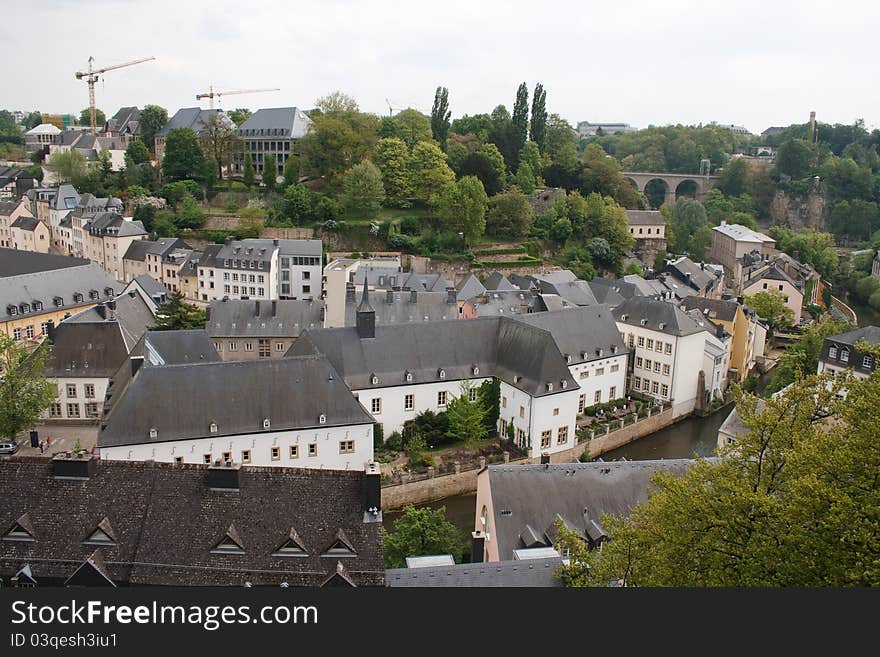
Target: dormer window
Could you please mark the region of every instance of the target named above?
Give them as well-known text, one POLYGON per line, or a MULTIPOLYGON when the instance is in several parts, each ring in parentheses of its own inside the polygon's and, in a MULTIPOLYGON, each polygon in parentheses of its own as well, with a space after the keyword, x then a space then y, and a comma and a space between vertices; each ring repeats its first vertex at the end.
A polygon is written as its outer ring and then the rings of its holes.
POLYGON ((869 355, 864 355, 862 363, 863 368, 868 369, 872 369, 874 366, 874 360, 873 356, 869 355))
POLYGON ((7 312, 10 316, 14 316, 18 314, 18 308, 14 305, 11 304, 7 306, 7 312))
POLYGON ((566 354, 564 355, 566 362, 567 363, 571 363, 572 359, 570 354, 566 354))
POLYGON ((640 324, 643 326, 646 326, 648 321, 648 320, 643 318, 643 319, 640 320, 640 324))
POLYGON ((849 349, 845 347, 840 351, 840 361, 846 363, 849 361, 849 349))
POLYGON ((73 295, 73 299, 74 303, 82 303, 84 299, 83 294, 79 293, 74 293, 73 295))
POLYGON ((563 380, 562 379, 561 384, 562 389, 566 389, 568 384, 568 382, 567 380, 563 380))
POLYGON ((626 322, 628 318, 628 314, 622 314, 621 319, 621 321, 626 322))
POLYGON ((266 417, 263 421, 262 426, 263 424, 263 429, 270 429, 270 424, 271 426, 270 419, 266 417))
POLYGON ((303 557, 308 556, 307 551, 302 541, 295 530, 292 527, 286 539, 286 540, 272 552, 272 556, 279 557, 303 557))
POLYGON ((475 364, 472 369, 472 374, 475 376, 479 375, 479 366, 478 368, 475 364))
POLYGON ((370 380, 373 385, 377 385, 379 383, 379 379, 376 374, 371 374, 370 380))
POLYGON ((35 538, 34 532, 27 513, 21 516, 3 536, 1 540, 8 541, 33 542, 35 538))
POLYGON ((616 354, 618 349, 617 345, 613 345, 612 344, 611 349, 612 354, 616 354))
POLYGON ((158 437, 158 433, 157 429, 153 427, 149 429, 149 435, 150 439, 155 439, 158 437))
POLYGON ((664 329, 666 324, 662 322, 658 325, 659 330, 663 330, 664 329))
POLYGON ((405 374, 405 379, 407 382, 411 382, 413 380, 413 376, 411 372, 407 371, 405 374))
POLYGON ((31 305, 27 303, 22 303, 19 307, 21 314, 27 314, 31 312, 31 305))
POLYGON ((218 429, 218 425, 214 422, 210 422, 209 429, 210 433, 217 433, 218 429))
POLYGON ((320 414, 318 420, 320 425, 321 424, 322 425, 326 423, 326 415, 324 414, 320 414))
POLYGON ((112 546, 116 544, 116 537, 108 518, 104 517, 93 532, 82 542, 86 545, 93 545, 112 546))
POLYGON ((445 379, 446 374, 444 369, 440 368, 438 372, 438 375, 440 379, 445 379))
POLYGON ((547 382, 546 384, 546 388, 548 392, 552 392, 554 387, 552 382, 547 382))
POLYGON ((581 351, 580 354, 581 360, 586 360, 587 356, 587 352, 585 351, 581 351))
POLYGON ((838 354, 838 350, 836 346, 832 345, 829 349, 828 355, 830 359, 837 359, 838 354))
POLYGON ((229 528, 225 533, 218 541, 210 551, 214 554, 244 554, 245 552, 242 542, 233 524, 229 528))
POLYGON ((356 557, 357 554, 352 544, 343 531, 339 529, 336 534, 333 541, 324 551, 321 555, 323 557, 356 557))
POLYGON ((41 301, 34 301, 33 303, 33 307, 35 311, 39 311, 43 310, 43 305, 41 301))
POLYGON ((113 288, 109 287, 105 287, 104 292, 105 296, 109 297, 113 297, 114 292, 113 288))
POLYGON ((89 295, 91 300, 97 300, 100 296, 98 291, 96 290, 90 290, 89 295))
POLYGON ((53 304, 57 307, 59 307, 63 305, 63 298, 59 296, 57 296, 53 298, 53 304))

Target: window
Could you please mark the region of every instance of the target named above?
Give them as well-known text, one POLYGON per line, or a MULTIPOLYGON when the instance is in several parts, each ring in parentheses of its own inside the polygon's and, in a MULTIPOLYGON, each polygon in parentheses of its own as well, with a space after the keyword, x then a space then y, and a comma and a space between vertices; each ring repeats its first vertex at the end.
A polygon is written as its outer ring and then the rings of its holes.
POLYGON ((231 351, 236 351, 237 349, 237 343, 235 342, 230 342, 228 345, 228 350, 231 351))
POLYGON ((784 285, 780 284, 778 286, 779 291, 783 291, 783 286, 784 285))
POLYGON ((35 334, 34 327, 33 325, 30 325, 26 327, 26 337, 30 339, 34 338, 35 334))
POLYGON ((354 453, 355 449, 354 444, 355 446, 354 440, 344 440, 339 442, 339 453, 342 454, 350 453, 354 453))
POLYGON ((659 353, 663 351, 663 342, 658 340, 656 343, 656 346, 655 351, 659 353))
POLYGON ((522 447, 526 447, 526 436, 525 432, 521 429, 517 429, 517 444, 522 447))
POLYGON ((647 339, 647 343, 646 347, 649 351, 650 350, 654 348, 654 340, 652 339, 647 339))
POLYGON ((525 412, 524 406, 520 406, 519 412, 519 416, 520 418, 524 418, 525 412))
POLYGON ((80 418, 80 408, 79 404, 75 403, 67 403, 67 418, 80 418))
POLYGON ((614 373, 619 371, 619 364, 613 364, 615 365, 611 365, 610 370, 611 373, 614 373))
POLYGON ((232 452, 223 452, 220 454, 220 458, 222 458, 224 463, 228 464, 232 463, 232 452))
POLYGON ((414 394, 406 394, 404 402, 404 410, 410 411, 414 409, 414 394))
POLYGON ((552 437, 552 430, 546 430, 541 432, 541 442, 540 444, 542 449, 549 448, 551 443, 552 437))
POLYGON ((184 462, 184 460, 182 456, 175 456, 174 459, 174 463, 178 465, 183 464, 184 462))
POLYGON ((586 395, 582 394, 579 396, 578 403, 578 414, 582 414, 584 412, 586 400, 586 395))
POLYGON ((95 398, 95 388, 94 384, 84 384, 84 396, 87 398, 95 398))
POLYGON ((447 391, 439 391, 438 393, 437 402, 438 406, 446 406, 447 402, 447 391))
POLYGON ((559 408, 554 408, 553 411, 553 416, 558 416, 559 414, 559 408))
POLYGON ((308 454, 310 457, 315 456, 317 456, 317 444, 315 443, 310 443, 308 446, 308 454))
POLYGON ((634 377, 633 382, 633 389, 636 390, 640 390, 641 386, 641 378, 639 377, 634 377))
POLYGON ((670 366, 667 364, 663 364, 662 368, 663 370, 663 375, 668 376, 669 376, 670 372, 670 366))
POLYGON ((506 408, 507 406, 507 398, 506 396, 502 396, 502 398, 501 402, 502 408, 506 408))
POLYGON ((270 448, 270 452, 271 460, 274 461, 278 461, 280 458, 280 448, 277 446, 273 446, 270 448))
POLYGON ((595 374, 596 376, 600 376, 604 375, 605 369, 604 371, 604 367, 600 368, 598 368, 595 370, 595 374))
POLYGON ((13 331, 13 338, 16 342, 17 341, 21 340, 22 336, 22 333, 20 328, 14 328, 13 331))
POLYGON ((583 370, 582 372, 581 370, 579 377, 580 379, 584 379, 589 378, 589 371, 587 370, 583 370))
POLYGON ((637 357, 636 360, 636 367, 641 368, 643 367, 643 362, 644 362, 642 357, 637 357))
POLYGON ((44 322, 42 323, 41 324, 41 335, 48 335, 48 322, 44 322))
POLYGON ((849 361, 849 351, 847 348, 843 348, 840 352, 840 361, 846 363, 849 361))
POLYGON ((67 384, 66 389, 67 396, 68 398, 72 398, 76 397, 76 385, 74 384, 67 384))
POLYGON ((661 370, 661 364, 659 361, 655 361, 654 364, 654 372, 659 373, 661 370))
POLYGON ((85 403, 85 413, 86 417, 91 418, 98 418, 98 407, 97 403, 91 402, 93 403, 85 403))
POLYGON ((837 359, 838 353, 837 347, 835 346, 830 346, 829 349, 828 355, 830 359, 837 359))
POLYGON ((259 357, 263 358, 267 358, 271 356, 271 341, 268 339, 258 339, 258 353, 259 357))
POLYGON ((303 284, 302 289, 303 294, 309 294, 310 292, 310 285, 304 285, 303 284))
POLYGON ((661 395, 667 398, 669 390, 668 385, 664 384, 661 387, 661 395))
POLYGON ((276 342, 275 344, 275 348, 277 352, 282 352, 284 349, 284 343, 282 342, 276 342))
POLYGON ((645 343, 645 339, 643 336, 639 336, 638 339, 638 346, 640 347, 644 347, 645 343))
POLYGON ((249 450, 242 450, 241 455, 241 461, 243 464, 247 464, 251 462, 251 451, 249 450))
POLYGON ((474 387, 472 387, 469 391, 469 401, 472 402, 476 402, 477 400, 478 393, 478 389, 474 387))
POLYGON ((612 386, 609 390, 609 400, 611 400, 616 399, 616 386, 612 386))
POLYGON ((560 426, 557 431, 557 444, 561 445, 567 443, 568 439, 568 426, 560 426))
POLYGON ((299 456, 298 445, 291 445, 289 448, 289 458, 292 459, 297 459, 299 456))
POLYGON ((630 348, 634 347, 635 345, 634 338, 633 334, 628 334, 627 337, 627 343, 630 348))
POLYGON ((214 345, 215 348, 218 352, 222 351, 222 344, 218 342, 215 342, 214 345))
POLYGON ((601 401, 601 390, 596 390, 594 396, 594 403, 600 403, 601 401))
POLYGON ((652 384, 652 393, 657 395, 658 391, 659 385, 657 381, 653 381, 652 384))
POLYGON ((665 353, 667 354, 671 354, 672 352, 672 343, 665 343, 665 353))
POLYGON ((204 454, 203 457, 203 463, 208 464, 212 463, 212 455, 210 454, 204 454))
POLYGON ((873 368, 874 362, 873 356, 869 355, 865 355, 863 358, 862 365, 863 368, 869 369, 873 368))
POLYGON ((652 369, 652 361, 649 359, 645 359, 645 369, 649 371, 652 369))
POLYGON ((244 351, 249 352, 253 351, 253 343, 251 342, 245 342, 244 345, 244 351))
POLYGON ((55 402, 51 404, 50 409, 50 417, 57 418, 62 417, 62 407, 60 403, 55 402))

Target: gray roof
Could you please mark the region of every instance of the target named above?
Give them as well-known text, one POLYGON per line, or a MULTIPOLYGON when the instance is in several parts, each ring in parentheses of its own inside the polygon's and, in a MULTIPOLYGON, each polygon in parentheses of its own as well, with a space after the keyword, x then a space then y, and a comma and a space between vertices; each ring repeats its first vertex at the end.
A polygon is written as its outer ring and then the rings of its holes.
POLYGON ((586 281, 578 280, 563 282, 555 282, 539 278, 537 284, 540 291, 545 294, 556 294, 570 303, 580 306, 587 306, 596 305, 598 302, 589 285, 586 281))
MULTIPOLYGON (((323 251, 323 244, 321 239, 278 239, 279 256, 321 256, 323 251)), ((260 241, 273 242, 273 240, 259 240, 249 239, 243 241, 247 243, 260 241)))
POLYGON ((72 185, 64 184, 58 187, 57 192, 53 197, 50 203, 50 208, 57 210, 73 210, 78 204, 80 196, 76 189, 72 185))
POLYGON ((190 249, 189 244, 178 238, 169 237, 167 238, 160 238, 154 241, 150 240, 138 240, 132 242, 122 258, 129 260, 146 261, 146 254, 157 255, 164 258, 168 253, 176 249, 190 249))
POLYGON ((135 293, 130 292, 122 295, 111 301, 115 308, 111 310, 107 305, 107 301, 94 307, 85 310, 67 319, 62 323, 98 323, 117 322, 126 345, 126 349, 130 351, 139 340, 147 328, 154 323, 155 317, 150 308, 142 298, 135 293))
POLYGON ((488 290, 482 294, 469 300, 474 306, 478 317, 506 316, 526 314, 544 309, 537 307, 537 300, 534 293, 528 290, 515 289, 511 290, 498 291, 488 290))
POLYGON ((15 201, 0 201, 0 216, 11 216, 12 212, 16 210, 19 206, 21 202, 15 201))
POLYGON ((560 270, 554 270, 531 276, 531 278, 536 281, 544 281, 551 284, 570 283, 578 280, 577 276, 570 270, 562 269, 560 270))
POLYGON ((163 302, 169 297, 167 288, 161 283, 148 274, 141 274, 134 278, 132 282, 136 284, 145 294, 149 298, 158 304, 163 302))
POLYGON ((457 298, 459 301, 463 301, 471 299, 486 292, 486 289, 476 276, 472 273, 469 273, 466 278, 465 278, 456 285, 457 293, 457 298))
POLYGON ((450 566, 437 566, 413 568, 386 569, 386 585, 393 588, 406 587, 559 587, 563 585, 554 573, 563 563, 560 557, 555 558, 502 561, 498 562, 457 564, 450 566))
POLYGON ((787 282, 800 291, 803 289, 803 283, 798 282, 781 269, 774 264, 770 265, 759 273, 749 278, 743 285, 743 290, 762 280, 775 280, 787 282))
MULTIPOLYGON (((375 313, 375 321, 376 325, 412 322, 423 322, 453 319, 459 317, 457 300, 454 296, 449 304, 449 293, 445 291, 441 292, 430 292, 415 290, 396 291, 391 289, 378 289, 369 292, 367 301, 375 313), (412 301, 415 294, 415 302, 412 301)), ((363 298, 362 292, 353 300, 347 300, 345 310, 345 326, 356 326, 356 313, 363 298)))
POLYGON ((160 331, 146 331, 132 354, 144 356, 144 366, 161 366, 205 362, 217 362, 221 360, 208 333, 202 328, 192 330, 160 331))
POLYGON ((541 396, 576 387, 561 349, 553 337, 558 333, 561 341, 576 363, 585 354, 584 360, 594 360, 597 348, 610 349, 612 332, 618 345, 620 339, 611 316, 602 306, 535 315, 520 315, 513 318, 499 317, 376 326, 375 338, 360 339, 354 327, 308 330, 287 352, 294 355, 321 353, 327 356, 352 389, 365 389, 401 385, 409 372, 412 383, 439 382, 441 368, 447 379, 456 380, 478 376, 495 376, 533 396, 541 396), (579 338, 571 334, 573 326, 580 326, 579 338), (373 374, 379 379, 377 384, 371 383, 373 374), (479 368, 479 375, 473 373, 474 365, 479 368))
MULTIPOLYGON (((4 277, 0 281, 0 317, 9 318, 9 305, 19 306, 16 317, 20 318, 57 310, 76 308, 112 298, 122 290, 122 285, 95 263, 90 263, 79 266, 4 277), (31 312, 21 312, 20 305, 26 303, 31 305, 31 312), (42 310, 34 309, 34 300, 42 303, 42 310), (73 301, 76 293, 83 295, 82 302, 73 301), (90 298, 92 292, 97 292, 97 299, 90 298)), ((1 262, 5 253, 0 253, 1 262)))
POLYGON ((826 340, 853 346, 861 340, 866 340, 871 345, 880 344, 880 327, 871 325, 859 328, 840 334, 826 337, 826 340))
POLYGON ((262 239, 249 239, 239 240, 233 239, 219 246, 216 252, 205 249, 205 259, 202 263, 206 266, 225 267, 223 260, 228 259, 251 260, 269 262, 276 248, 278 249, 279 256, 322 256, 322 240, 284 240, 262 239))
POLYGON ((17 228, 28 231, 34 231, 37 226, 40 222, 32 216, 19 216, 11 225, 12 228, 17 228))
POLYGON ((705 330, 680 308, 671 302, 647 297, 634 297, 625 301, 613 310, 613 316, 617 321, 635 326, 643 326, 649 329, 680 337, 690 335, 705 330))
POLYGON ((278 138, 298 139, 304 137, 312 123, 303 111, 295 107, 288 107, 284 108, 273 108, 259 109, 236 130, 241 137, 248 139, 256 139, 263 138, 267 139, 278 138))
POLYGON ((643 296, 647 297, 659 295, 670 290, 662 280, 652 279, 648 280, 641 276, 634 274, 629 274, 611 283, 620 286, 619 292, 626 298, 633 296, 643 296), (633 294, 628 296, 624 291, 625 288, 619 283, 626 283, 633 286, 633 294))
POLYGON ((668 273, 684 283, 700 291, 712 289, 719 279, 711 269, 705 269, 701 266, 703 263, 698 264, 684 256, 667 264, 664 272, 668 273))
POLYGON ((146 235, 147 231, 145 230, 141 221, 127 220, 121 215, 115 212, 106 212, 97 214, 89 223, 87 227, 90 233, 97 235, 109 235, 118 237, 122 237, 140 235, 146 235))
POLYGON ((690 296, 682 301, 681 306, 685 311, 697 310, 710 320, 716 320, 728 322, 734 321, 739 306, 735 301, 711 299, 697 296, 690 296))
POLYGON ((203 130, 212 115, 220 115, 224 111, 220 109, 203 109, 195 107, 193 108, 183 108, 178 110, 169 120, 163 128, 156 133, 157 137, 165 137, 171 130, 181 128, 189 128, 193 130, 198 134, 203 130))
POLYGON ((570 365, 608 357, 615 353, 624 353, 626 348, 609 307, 596 305, 595 306, 574 308, 558 312, 535 313, 517 317, 516 320, 545 330, 551 333, 561 353, 570 356, 570 365))
POLYGON ((45 254, 5 248, 0 248, 0 278, 81 266, 87 265, 91 262, 87 259, 63 255, 45 254))
POLYGON ((305 329, 322 327, 323 301, 317 300, 281 300, 277 301, 239 300, 229 300, 213 301, 209 306, 206 328, 211 337, 253 337, 296 338, 305 329))
POLYGON ((626 210, 628 224, 632 226, 645 225, 664 225, 665 221, 660 211, 644 210, 626 210))
POLYGON ((626 516, 636 504, 646 500, 651 478, 656 472, 665 471, 682 474, 694 461, 682 459, 670 460, 518 465, 493 465, 488 468, 489 485, 494 513, 490 530, 497 543, 501 560, 510 560, 515 549, 536 546, 525 544, 521 536, 525 533, 534 536, 546 546, 552 546, 554 520, 558 517, 572 530, 595 541, 602 534, 601 519, 603 514, 626 516))
POLYGON ((515 290, 519 289, 514 285, 503 275, 499 272, 496 271, 489 275, 483 282, 483 284, 487 290, 499 291, 510 290, 515 290))
MULTIPOLYGON (((625 297, 621 291, 621 286, 614 285, 614 282, 603 279, 594 279, 589 282, 592 291, 598 303, 614 307, 622 303, 625 297)), ((627 287, 632 285, 626 283, 627 287)))
POLYGON ((321 427, 372 424, 373 420, 353 396, 328 360, 320 355, 296 358, 227 362, 207 362, 156 367, 141 367, 127 385, 113 394, 110 411, 98 439, 99 447, 161 442, 285 430, 298 430, 321 427), (270 419, 271 429, 263 429, 263 419, 270 419), (210 433, 210 423, 217 423, 217 433, 210 433), (157 438, 150 439, 150 428, 157 429, 157 438), (323 413, 326 422, 318 421, 323 413))

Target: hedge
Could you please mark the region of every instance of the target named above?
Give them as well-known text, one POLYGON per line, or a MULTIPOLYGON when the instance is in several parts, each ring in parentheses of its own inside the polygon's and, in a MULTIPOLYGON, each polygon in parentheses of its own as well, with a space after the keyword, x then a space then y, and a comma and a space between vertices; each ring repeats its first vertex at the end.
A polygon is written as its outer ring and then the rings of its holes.
POLYGON ((493 249, 478 250, 473 253, 477 256, 505 255, 527 253, 527 249, 524 247, 514 247, 516 248, 493 249))

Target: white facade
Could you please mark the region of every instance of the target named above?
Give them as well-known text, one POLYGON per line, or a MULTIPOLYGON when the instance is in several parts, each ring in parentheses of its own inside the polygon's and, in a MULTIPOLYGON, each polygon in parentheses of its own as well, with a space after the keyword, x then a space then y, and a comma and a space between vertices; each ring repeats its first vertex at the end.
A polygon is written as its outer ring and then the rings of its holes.
POLYGON ((55 400, 42 416, 51 420, 89 421, 96 421, 103 416, 103 404, 106 394, 109 379, 105 377, 88 378, 84 377, 46 377, 49 381, 57 386, 57 395, 55 400))
POLYGON ((281 254, 278 257, 278 264, 277 297, 272 298, 287 299, 317 299, 321 297, 322 289, 322 258, 318 256, 301 256, 281 254))
POLYGON ((173 463, 212 463, 218 460, 260 466, 347 470, 362 470, 365 463, 373 458, 373 427, 369 424, 323 427, 284 431, 269 431, 258 433, 106 447, 100 449, 101 460, 150 460, 173 463))
POLYGON ((582 412, 584 408, 591 406, 597 403, 606 403, 626 396, 627 353, 621 353, 608 358, 602 358, 584 363, 569 366, 570 373, 580 387, 579 394, 578 411, 582 412))
POLYGON ((200 267, 198 271, 199 291, 202 300, 213 301, 220 300, 224 298, 237 299, 269 300, 278 299, 278 253, 275 249, 269 262, 269 268, 258 269, 240 269, 220 267, 200 267))
POLYGON ((731 339, 729 335, 723 340, 716 337, 706 332, 703 365, 704 378, 707 397, 705 401, 709 403, 712 399, 722 397, 727 385, 727 374, 730 363, 730 351, 731 339))

